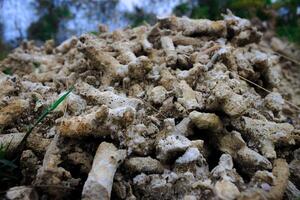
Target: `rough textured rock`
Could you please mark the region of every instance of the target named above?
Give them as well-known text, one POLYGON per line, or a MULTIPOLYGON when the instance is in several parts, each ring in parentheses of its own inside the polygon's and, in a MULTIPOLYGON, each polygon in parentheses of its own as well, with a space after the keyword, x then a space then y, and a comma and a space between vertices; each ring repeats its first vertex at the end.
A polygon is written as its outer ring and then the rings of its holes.
POLYGON ((186 149, 191 146, 191 144, 190 140, 189 140, 183 136, 179 135, 170 135, 163 139, 159 140, 158 144, 156 148, 157 154, 157 158, 162 161, 165 162, 166 162, 177 157, 179 155, 185 152, 186 149))
POLYGON ((294 139, 291 136, 292 131, 293 133, 294 128, 291 124, 287 123, 277 123, 263 120, 253 119, 247 117, 243 117, 240 120, 233 123, 236 128, 243 131, 244 133, 252 136, 251 138, 253 142, 257 142, 262 153, 264 155, 268 158, 276 158, 275 144, 289 144, 291 145, 295 143, 294 139))
POLYGON ((158 174, 163 173, 164 168, 163 167, 161 163, 157 160, 154 159, 150 157, 133 157, 125 161, 125 167, 128 168, 129 171, 133 173, 139 173, 154 174, 158 174))
MULTIPOLYGON (((202 199, 293 199, 299 192, 299 162, 300 126, 299 114, 300 96, 299 66, 281 55, 287 53, 298 59, 299 50, 277 38, 265 38, 248 20, 240 18, 229 12, 217 21, 203 19, 195 20, 173 16, 161 19, 153 26, 148 25, 109 32, 106 26, 99 26, 100 34, 86 34, 71 38, 56 47, 52 41, 47 41, 44 45, 35 46, 33 42, 24 42, 0 63, 0 71, 11 69, 11 76, 0 72, 0 144, 8 147, 9 152, 13 151, 31 124, 54 102, 72 86, 76 89, 36 127, 26 141, 25 148, 21 155, 20 170, 24 177, 18 181, 18 185, 28 185, 27 197, 36 187, 41 199, 76 199, 82 194, 82 199, 183 199, 187 200, 202 199)), ((19 199, 20 193, 12 193, 12 188, 9 193, 19 199)))

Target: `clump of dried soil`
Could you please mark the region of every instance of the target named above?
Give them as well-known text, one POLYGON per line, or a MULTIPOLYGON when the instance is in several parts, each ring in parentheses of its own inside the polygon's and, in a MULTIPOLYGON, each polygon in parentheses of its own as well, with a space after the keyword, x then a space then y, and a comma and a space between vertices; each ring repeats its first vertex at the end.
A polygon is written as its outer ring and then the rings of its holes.
POLYGON ((249 21, 228 13, 223 20, 216 21, 171 17, 159 20, 156 25, 101 33, 97 35, 89 34, 71 38, 55 48, 51 40, 41 47, 34 46, 33 42, 25 42, 0 63, 0 70, 11 69, 12 75, 0 74, 0 122, 1 130, 0 141, 4 144, 11 142, 9 151, 13 151, 23 137, 27 126, 33 123, 47 106, 60 97, 73 84, 75 89, 64 103, 48 116, 46 120, 36 128, 27 140, 26 147, 21 156, 20 167, 23 176, 19 182, 20 186, 11 188, 4 194, 9 200, 22 198, 37 199, 169 199, 292 199, 299 195, 300 131, 299 109, 300 101, 300 70, 296 63, 286 57, 297 57, 299 51, 277 38, 263 39, 262 35, 249 21))

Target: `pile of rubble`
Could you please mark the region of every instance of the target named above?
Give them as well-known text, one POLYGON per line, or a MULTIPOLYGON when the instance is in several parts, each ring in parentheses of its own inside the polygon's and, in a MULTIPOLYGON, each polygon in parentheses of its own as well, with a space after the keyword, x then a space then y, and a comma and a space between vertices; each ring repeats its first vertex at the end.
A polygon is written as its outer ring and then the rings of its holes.
POLYGON ((99 26, 99 34, 88 34, 71 38, 55 48, 53 41, 47 41, 43 47, 37 47, 31 42, 25 42, 0 63, 0 71, 11 71, 10 75, 0 73, 0 124, 1 128, 0 143, 9 145, 8 151, 12 153, 24 136, 27 127, 35 121, 47 107, 67 91, 71 86, 75 87, 66 100, 37 127, 27 139, 20 161, 21 178, 18 186, 8 189, 5 195, 7 199, 81 199, 182 199, 186 200, 207 199, 294 199, 299 195, 300 181, 300 109, 300 73, 299 66, 281 55, 299 55, 299 52, 277 38, 262 39, 262 35, 249 21, 228 13, 223 20, 215 21, 204 19, 196 20, 174 17, 159 19, 156 25, 108 32, 105 26, 99 26))

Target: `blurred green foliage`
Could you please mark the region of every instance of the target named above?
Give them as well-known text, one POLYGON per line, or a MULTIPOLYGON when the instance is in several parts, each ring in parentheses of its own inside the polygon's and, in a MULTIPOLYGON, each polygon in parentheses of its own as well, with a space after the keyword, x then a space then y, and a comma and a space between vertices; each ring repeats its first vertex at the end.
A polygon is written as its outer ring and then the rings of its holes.
POLYGON ((0 144, 0 183, 1 189, 6 189, 12 186, 18 182, 18 176, 16 175, 19 175, 17 171, 18 167, 15 163, 15 160, 8 159, 7 156, 7 150, 9 147, 9 145, 7 146, 0 144))
POLYGON ((188 3, 183 3, 178 5, 173 9, 173 13, 177 16, 182 16, 187 14, 190 10, 190 4, 188 3))
POLYGON ((238 1, 234 0, 230 0, 228 4, 228 8, 232 10, 237 15, 241 17, 247 18, 251 18, 262 15, 262 13, 266 10, 269 5, 271 5, 271 0, 240 0, 238 1))
POLYGON ((208 15, 209 17, 209 7, 207 6, 199 6, 195 7, 192 11, 191 16, 193 18, 199 19, 200 18, 207 18, 208 15))
POLYGON ((71 17, 71 13, 68 8, 66 4, 57 5, 51 0, 38 0, 37 3, 37 10, 41 16, 38 21, 31 24, 28 30, 28 34, 30 39, 34 39, 44 41, 55 38, 56 34, 58 31, 60 22, 64 19, 70 18, 71 17))
POLYGON ((8 54, 10 49, 8 45, 4 43, 1 36, 2 36, 3 32, 3 27, 1 23, 0 24, 0 61, 4 59, 8 54))
POLYGON ((1 40, 0 43, 0 61, 4 59, 5 57, 6 59, 7 54, 8 56, 9 51, 7 47, 5 47, 7 46, 3 44, 1 40))
POLYGON ((125 17, 129 20, 132 27, 136 27, 144 24, 147 23, 153 24, 154 21, 155 23, 156 17, 154 14, 145 12, 143 9, 136 7, 133 13, 128 13, 130 12, 125 13, 125 17))
MULTIPOLYGON (((13 73, 12 69, 10 68, 6 68, 2 70, 3 73, 7 75, 12 75, 13 73)), ((4 56, 3 59, 5 58, 4 56)))
POLYGON ((299 25, 297 26, 290 24, 286 25, 281 25, 276 28, 276 31, 279 36, 287 38, 290 41, 298 44, 299 46, 300 44, 300 29, 299 25))

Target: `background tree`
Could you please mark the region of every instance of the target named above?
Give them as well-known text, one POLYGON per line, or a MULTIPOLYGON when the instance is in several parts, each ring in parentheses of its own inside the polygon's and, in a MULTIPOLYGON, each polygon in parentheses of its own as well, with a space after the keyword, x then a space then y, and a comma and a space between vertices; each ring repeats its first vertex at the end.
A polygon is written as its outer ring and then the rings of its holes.
POLYGON ((5 43, 2 38, 3 38, 3 25, 4 24, 0 23, 0 61, 6 57, 10 50, 11 49, 8 44, 5 44, 5 43))
POLYGON ((146 12, 142 9, 137 7, 135 7, 135 9, 133 13, 128 13, 130 12, 125 13, 125 17, 129 20, 132 27, 140 26, 141 25, 145 23, 154 24, 156 20, 156 18, 155 14, 146 12))
POLYGON ((38 0, 36 5, 38 13, 37 14, 41 16, 38 21, 31 24, 28 30, 28 35, 30 39, 32 39, 44 41, 46 40, 55 38, 58 31, 60 21, 61 21, 66 18, 70 18, 71 14, 65 0, 65 3, 55 3, 55 1, 49 0, 38 0))

